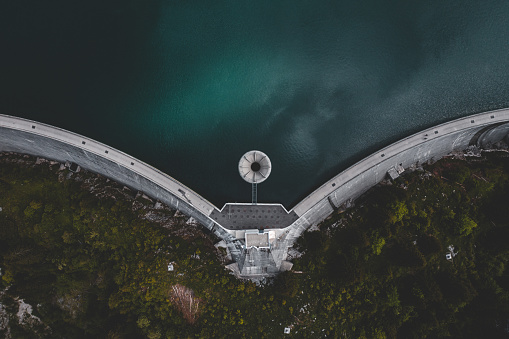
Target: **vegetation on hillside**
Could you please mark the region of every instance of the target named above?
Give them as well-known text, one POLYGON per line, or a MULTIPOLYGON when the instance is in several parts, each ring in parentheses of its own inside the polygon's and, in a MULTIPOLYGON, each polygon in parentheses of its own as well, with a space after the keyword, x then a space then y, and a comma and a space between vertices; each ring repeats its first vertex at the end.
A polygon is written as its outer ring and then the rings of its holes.
POLYGON ((304 326, 315 331, 322 329, 335 335, 346 333, 348 337, 386 338, 414 338, 451 336, 460 338, 505 337, 509 336, 509 157, 491 157, 490 161, 444 159, 422 171, 418 171, 399 178, 390 185, 375 188, 356 203, 361 206, 340 215, 334 215, 320 226, 321 232, 307 232, 301 240, 300 245, 305 254, 294 268, 305 272, 299 280, 298 290, 304 290, 313 313, 304 326), (448 253, 452 260, 445 258, 448 253))
POLYGON ((224 257, 213 245, 214 239, 199 226, 187 223, 187 217, 92 173, 72 173, 55 163, 37 162, 35 158, 4 154, 0 158, 0 312, 7 309, 10 319, 8 329, 0 327, 0 336, 9 330, 13 338, 25 337, 80 338, 267 337, 282 336, 284 327, 291 327, 290 337, 363 337, 367 338, 476 337, 506 337, 509 320, 509 157, 489 155, 489 161, 444 159, 424 170, 406 174, 390 184, 376 187, 356 202, 358 207, 331 216, 319 226, 320 231, 306 232, 297 245, 303 256, 294 260, 293 271, 285 272, 262 286, 236 279, 224 266, 224 257), (34 307, 33 313, 42 323, 19 324, 16 317, 20 298, 34 307), (173 264, 174 270, 168 272, 168 264, 173 264))

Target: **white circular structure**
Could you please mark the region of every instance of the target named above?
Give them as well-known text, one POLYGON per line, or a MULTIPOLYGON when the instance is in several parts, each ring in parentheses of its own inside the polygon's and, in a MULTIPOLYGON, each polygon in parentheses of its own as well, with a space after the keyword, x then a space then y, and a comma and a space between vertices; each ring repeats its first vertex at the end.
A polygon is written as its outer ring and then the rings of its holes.
POLYGON ((246 153, 241 157, 238 167, 240 176, 246 181, 250 183, 261 183, 267 179, 271 172, 271 162, 268 156, 264 153, 256 150, 253 150, 246 153))

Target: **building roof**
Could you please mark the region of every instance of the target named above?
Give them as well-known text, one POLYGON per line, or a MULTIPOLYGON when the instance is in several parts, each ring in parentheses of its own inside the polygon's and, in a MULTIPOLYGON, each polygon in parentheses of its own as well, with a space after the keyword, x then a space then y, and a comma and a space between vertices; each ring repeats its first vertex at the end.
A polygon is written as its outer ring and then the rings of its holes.
POLYGON ((259 248, 270 248, 269 235, 269 233, 265 232, 262 233, 258 232, 254 232, 246 231, 245 236, 246 248, 254 247, 259 248))

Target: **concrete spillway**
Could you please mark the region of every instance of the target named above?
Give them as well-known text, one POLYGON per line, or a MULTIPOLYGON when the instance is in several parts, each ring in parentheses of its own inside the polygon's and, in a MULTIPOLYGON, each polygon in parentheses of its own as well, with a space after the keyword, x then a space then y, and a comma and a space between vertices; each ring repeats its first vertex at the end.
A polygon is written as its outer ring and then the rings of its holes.
POLYGON ((346 201, 355 199, 392 173, 397 173, 405 168, 436 160, 452 152, 464 150, 470 146, 487 147, 501 140, 509 141, 509 108, 474 115, 459 119, 430 128, 403 139, 365 158, 328 181, 300 202, 289 212, 278 204, 263 204, 258 211, 249 209, 249 204, 228 204, 220 210, 198 194, 168 175, 124 153, 89 138, 48 125, 24 119, 4 115, 0 115, 0 151, 9 151, 39 156, 63 162, 69 161, 138 190, 171 206, 194 218, 226 242, 227 247, 234 261, 234 270, 242 276, 268 275, 289 266, 285 261, 288 247, 309 227, 322 221, 346 201), (246 249, 242 238, 246 234, 241 229, 272 229, 275 235, 269 247, 253 252, 253 248, 246 249), (236 208, 232 214, 230 205, 236 208), (249 220, 246 224, 240 220, 249 220))

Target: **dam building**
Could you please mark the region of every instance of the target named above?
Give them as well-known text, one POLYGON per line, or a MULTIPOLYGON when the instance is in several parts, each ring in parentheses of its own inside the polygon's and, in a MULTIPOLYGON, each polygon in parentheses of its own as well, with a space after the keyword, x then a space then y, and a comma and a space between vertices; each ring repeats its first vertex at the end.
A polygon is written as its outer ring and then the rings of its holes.
POLYGON ((382 180, 396 178, 408 168, 413 168, 455 152, 462 152, 470 147, 481 148, 492 148, 494 144, 506 146, 509 142, 509 108, 476 114, 458 119, 429 128, 398 141, 368 156, 330 179, 288 211, 282 204, 257 203, 257 188, 270 174, 272 164, 267 156, 259 151, 251 151, 242 156, 239 162, 239 174, 251 185, 252 201, 244 203, 227 203, 220 209, 172 177, 129 155, 89 138, 49 125, 12 116, 0 115, 0 151, 22 153, 58 161, 75 163, 88 170, 103 175, 162 202, 192 218, 216 235, 232 257, 232 261, 228 266, 240 277, 256 279, 290 269, 292 264, 287 261, 288 250, 306 229, 321 222, 337 209, 355 199, 382 180))

